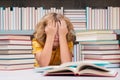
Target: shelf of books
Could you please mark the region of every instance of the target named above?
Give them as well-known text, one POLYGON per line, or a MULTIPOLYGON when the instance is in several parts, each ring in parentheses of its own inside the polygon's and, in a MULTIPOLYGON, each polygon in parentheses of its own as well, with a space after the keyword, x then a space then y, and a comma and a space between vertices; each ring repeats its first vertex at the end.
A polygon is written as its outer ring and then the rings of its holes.
MULTIPOLYGON (((28 39, 29 40, 21 39, 14 39, 16 36, 16 38, 20 36, 26 37, 30 37, 30 35, 32 35, 35 28, 35 26, 45 14, 52 12, 60 13, 64 15, 69 18, 72 23, 73 24, 76 35, 76 40, 78 43, 74 45, 74 49, 73 50, 74 56, 73 61, 88 60, 98 60, 107 61, 111 63, 108 67, 120 67, 120 46, 119 48, 120 42, 120 7, 116 7, 108 6, 108 7, 100 9, 98 8, 87 7, 84 9, 65 9, 62 7, 58 9, 54 7, 52 7, 49 9, 45 9, 42 7, 0 7, 0 50, 0 56, 2 55, 5 58, 3 59, 0 57, 1 62, 5 62, 4 63, 0 63, 0 69, 4 69, 3 66, 6 65, 11 65, 9 64, 4 64, 9 61, 8 60, 15 59, 14 58, 14 56, 18 57, 19 56, 15 56, 19 53, 22 57, 23 55, 23 53, 32 53, 28 51, 32 50, 30 42, 32 40, 28 39), (4 55, 6 55, 7 53, 8 56, 12 57, 10 59, 6 56, 6 57, 4 55), (29 45, 26 44, 28 41, 29 45), (13 55, 13 53, 17 53, 13 55), (12 54, 12 56, 9 55, 12 54), (4 46, 3 48, 1 47, 4 46), (17 49, 12 49, 15 48, 17 49), (2 54, 5 53, 6 53, 6 54, 2 54), (15 45, 14 43, 15 41, 15 45)), ((31 58, 33 58, 31 55, 30 59, 32 62, 31 58)), ((15 61, 11 61, 9 62, 13 62, 15 61)), ((18 59, 21 60, 21 59, 22 58, 18 59)), ((24 60, 29 60, 27 59, 26 59, 24 60)), ((22 61, 20 62, 25 62, 23 61, 22 61)), ((10 64, 15 64, 13 63, 12 63, 10 64)))
MULTIPOLYGON (((74 25, 74 29, 77 31, 86 30, 120 30, 120 7, 113 7, 109 6, 103 9, 88 7, 87 7, 84 9, 65 9, 62 7, 58 9, 54 7, 48 8, 50 9, 45 9, 42 7, 0 7, 0 34, 6 33, 10 33, 9 32, 14 34, 17 33, 17 32, 22 34, 21 30, 22 31, 26 33, 25 31, 32 31, 34 30, 35 26, 45 14, 52 12, 60 13, 64 15, 69 18, 73 25, 74 25)), ((31 32, 30 33, 31 35, 31 32)))
POLYGON ((32 53, 31 38, 31 36, 27 35, 12 35, 6 34, 8 35, 0 35, 0 70, 18 70, 29 69, 34 68, 34 55, 32 53))
POLYGON ((73 51, 75 58, 72 60, 77 61, 83 60, 96 61, 108 61, 110 64, 105 67, 109 67, 120 68, 120 34, 115 33, 115 31, 113 30, 92 30, 90 31, 83 31, 76 33, 76 41, 78 41, 78 44, 75 44, 74 47, 74 53, 73 51))

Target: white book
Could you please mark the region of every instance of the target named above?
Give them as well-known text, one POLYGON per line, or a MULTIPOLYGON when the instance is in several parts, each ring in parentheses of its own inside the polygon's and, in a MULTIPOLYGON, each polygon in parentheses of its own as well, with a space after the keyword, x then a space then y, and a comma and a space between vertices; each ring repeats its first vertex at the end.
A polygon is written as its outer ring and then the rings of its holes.
POLYGON ((34 58, 34 55, 32 54, 10 54, 6 55, 0 55, 0 59, 16 59, 29 58, 34 58))
POLYGON ((82 54, 120 54, 120 50, 103 50, 105 51, 99 50, 82 50, 82 54))
POLYGON ((100 44, 108 44, 106 45, 111 44, 119 44, 119 40, 100 40, 94 41, 95 40, 91 41, 83 41, 79 43, 82 44, 86 45, 89 44, 87 45, 97 44, 95 45, 100 44))
POLYGON ((30 36, 20 35, 0 35, 0 39, 13 39, 26 40, 31 40, 31 37, 30 36))
POLYGON ((32 49, 32 46, 26 45, 0 45, 0 50, 4 50, 15 49, 32 49))
POLYGON ((114 50, 112 49, 116 50, 114 49, 120 49, 120 48, 119 44, 112 44, 106 45, 104 44, 100 45, 96 45, 92 44, 94 45, 82 45, 82 49, 89 50, 114 50))
POLYGON ((20 70, 29 69, 33 69, 34 68, 34 64, 16 64, 12 65, 0 65, 0 70, 20 70))
POLYGON ((104 33, 106 34, 99 33, 97 34, 86 34, 78 35, 80 34, 77 35, 76 33, 76 41, 86 41, 99 40, 116 40, 117 38, 116 34, 110 34, 104 33))
POLYGON ((102 61, 100 60, 104 61, 108 61, 108 62, 116 64, 116 63, 120 63, 120 59, 86 59, 86 58, 83 60, 90 60, 88 61, 93 60, 91 61, 97 60, 99 60, 102 61))
POLYGON ((92 54, 94 55, 90 54, 86 54, 85 53, 84 58, 93 59, 120 59, 120 54, 112 54, 110 55, 111 54, 104 55, 106 54, 92 54))
POLYGON ((32 52, 32 50, 30 49, 20 49, 22 50, 18 49, 20 50, 16 50, 12 49, 14 50, 0 50, 0 54, 31 54, 32 52))
MULTIPOLYGON (((67 63, 65 63, 61 65, 58 67, 48 70, 44 71, 43 75, 46 76, 99 76, 106 77, 104 76, 109 77, 113 77, 117 76, 118 72, 111 70, 108 69, 104 67, 95 65, 91 63, 84 62, 80 62, 75 68, 75 66, 71 66, 71 62, 70 65, 67 63)), ((72 64, 74 64, 73 62, 72 64)))
POLYGON ((30 63, 34 63, 34 59, 0 59, 0 64, 4 64, 2 65, 6 64, 4 65, 15 64, 23 64, 30 63))
POLYGON ((24 44, 31 45, 31 41, 29 40, 14 40, 11 39, 7 40, 0 40, 0 44, 24 44))
POLYGON ((101 33, 102 34, 106 34, 111 33, 109 34, 114 33, 116 32, 112 30, 86 30, 88 31, 84 30, 86 31, 80 31, 76 33, 76 35, 80 35, 89 34, 96 34, 101 33))

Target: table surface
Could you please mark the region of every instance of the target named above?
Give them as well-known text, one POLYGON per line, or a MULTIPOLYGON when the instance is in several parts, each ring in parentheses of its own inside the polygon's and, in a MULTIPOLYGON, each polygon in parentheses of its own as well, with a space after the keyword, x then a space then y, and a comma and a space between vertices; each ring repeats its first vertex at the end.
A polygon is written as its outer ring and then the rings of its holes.
POLYGON ((62 79, 67 80, 97 80, 95 79, 100 80, 120 80, 120 68, 115 68, 114 70, 118 71, 118 75, 115 77, 89 77, 85 76, 87 77, 77 76, 61 76, 63 77, 57 76, 44 76, 40 73, 36 73, 34 69, 24 70, 9 71, 0 71, 0 80, 64 80, 62 79))

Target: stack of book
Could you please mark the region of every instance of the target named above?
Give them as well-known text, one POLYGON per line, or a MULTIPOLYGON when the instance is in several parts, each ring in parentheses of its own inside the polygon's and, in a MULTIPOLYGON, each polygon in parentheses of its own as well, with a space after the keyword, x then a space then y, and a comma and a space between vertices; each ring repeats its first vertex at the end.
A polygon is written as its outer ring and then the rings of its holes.
POLYGON ((118 40, 118 36, 115 32, 111 30, 107 31, 103 30, 105 31, 92 31, 82 32, 76 33, 76 40, 80 42, 79 45, 83 46, 81 48, 81 53, 84 57, 84 60, 90 60, 94 61, 98 60, 107 61, 111 63, 110 65, 107 65, 107 67, 118 67, 116 68, 120 67, 120 48, 119 43, 120 41, 118 40))
POLYGON ((0 70, 18 70, 25 69, 29 69, 34 67, 34 57, 32 53, 31 38, 29 35, 0 35, 0 70))
POLYGON ((85 9, 64 9, 64 15, 69 18, 73 25, 75 30, 77 31, 78 30, 86 30, 86 13, 85 9))

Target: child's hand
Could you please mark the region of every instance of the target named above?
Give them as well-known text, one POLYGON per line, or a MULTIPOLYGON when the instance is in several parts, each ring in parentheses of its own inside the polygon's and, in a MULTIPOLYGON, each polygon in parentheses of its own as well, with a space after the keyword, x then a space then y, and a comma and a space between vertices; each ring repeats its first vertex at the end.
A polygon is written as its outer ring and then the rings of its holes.
POLYGON ((65 21, 66 20, 61 19, 60 22, 56 22, 58 23, 59 32, 59 36, 63 36, 64 37, 65 35, 65 38, 67 33, 68 33, 67 25, 65 21))
POLYGON ((46 25, 45 31, 47 35, 47 36, 54 37, 57 31, 57 23, 56 22, 52 20, 53 21, 49 21, 47 27, 46 25))

